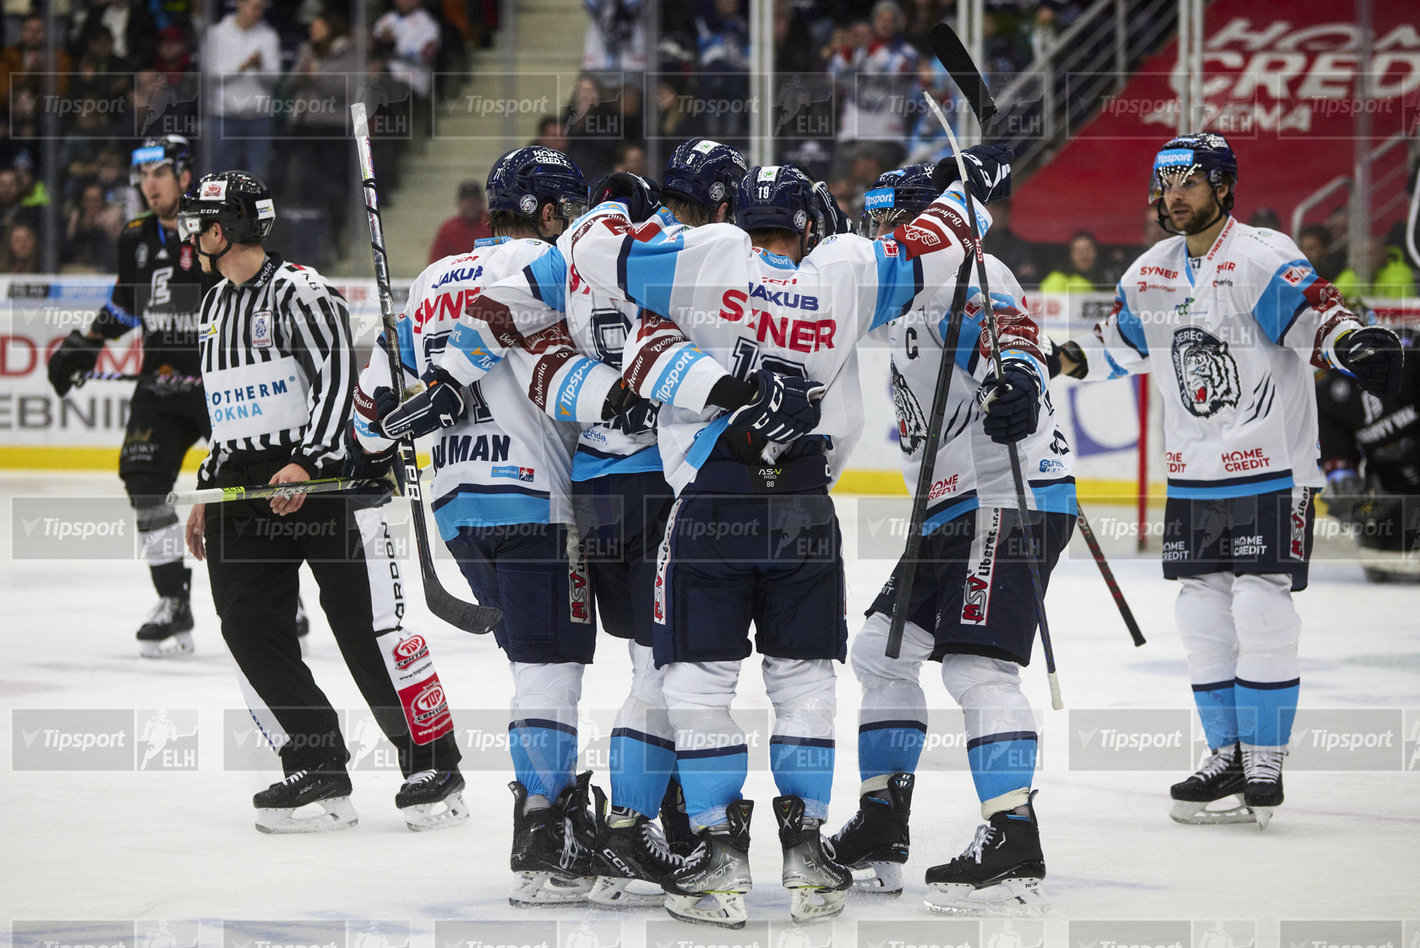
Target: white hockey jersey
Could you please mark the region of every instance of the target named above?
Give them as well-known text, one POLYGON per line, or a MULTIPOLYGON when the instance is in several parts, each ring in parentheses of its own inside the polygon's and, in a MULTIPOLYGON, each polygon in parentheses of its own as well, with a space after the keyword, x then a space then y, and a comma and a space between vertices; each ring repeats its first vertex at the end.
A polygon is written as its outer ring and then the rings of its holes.
MULTIPOLYGON (((554 421, 539 405, 556 407, 560 392, 572 391, 568 412, 589 410, 575 402, 582 383, 598 371, 616 376, 614 371, 571 353, 561 324, 554 324, 541 335, 519 340, 509 358, 465 389, 470 409, 465 419, 436 433, 431 452, 434 471, 431 506, 442 537, 449 541, 461 528, 523 523, 571 523, 569 493, 570 456, 578 428, 554 421)), ((414 384, 426 369, 437 362, 466 306, 489 284, 517 273, 548 250, 547 243, 532 239, 489 238, 478 241, 472 253, 446 257, 428 266, 412 283, 405 312, 399 315, 396 325, 404 388, 414 384)), ((354 428, 362 445, 375 452, 392 443, 373 433, 360 407, 370 404, 368 393, 391 383, 387 355, 378 347, 360 377, 354 428)), ((605 395, 596 400, 598 414, 605 395)))
MULTIPOLYGON (((980 506, 1015 507, 1017 502, 1008 446, 993 442, 984 430, 976 396, 980 383, 992 370, 990 341, 978 276, 973 265, 966 297, 923 529, 924 533, 980 506)), ((986 255, 987 275, 1004 364, 1026 364, 1040 379, 1042 407, 1036 431, 1017 444, 1029 508, 1073 515, 1076 511, 1072 456, 1067 439, 1057 428, 1047 386, 1048 378, 1039 344, 1039 328, 1028 314, 1022 289, 1009 269, 998 258, 986 255)), ((888 324, 894 406, 897 414, 903 473, 909 492, 915 491, 923 457, 932 402, 956 285, 949 282, 921 307, 888 324)))
MULTIPOLYGON (((969 235, 961 189, 957 183, 887 243, 849 234, 826 238, 796 266, 790 259, 753 247, 747 233, 732 225, 714 224, 668 233, 654 219, 636 227, 627 222, 622 205, 608 202, 592 210, 572 226, 572 265, 599 290, 629 297, 647 311, 625 354, 624 376, 641 395, 664 403, 657 431, 667 480, 678 494, 694 483, 696 490, 744 490, 742 485, 718 478, 736 465, 714 465, 717 473, 701 477, 728 425, 727 412, 706 402, 712 388, 726 373, 745 380, 762 366, 779 373, 801 375, 826 384, 820 425, 780 457, 792 461, 816 436, 822 445, 819 484, 835 482, 863 427, 856 346, 863 334, 921 304, 945 283, 954 281, 969 235)), ((989 214, 978 210, 982 233, 990 226, 989 214)))
POLYGON ((1162 405, 1169 496, 1188 499, 1248 496, 1300 486, 1321 487, 1313 367, 1335 366, 1334 342, 1341 333, 1362 324, 1342 306, 1339 292, 1317 274, 1289 237, 1275 231, 1250 227, 1230 218, 1206 256, 1190 260, 1183 236, 1160 241, 1133 262, 1118 285, 1113 312, 1089 336, 1076 340, 1085 352, 1090 376, 1111 377, 1151 370, 1162 405))

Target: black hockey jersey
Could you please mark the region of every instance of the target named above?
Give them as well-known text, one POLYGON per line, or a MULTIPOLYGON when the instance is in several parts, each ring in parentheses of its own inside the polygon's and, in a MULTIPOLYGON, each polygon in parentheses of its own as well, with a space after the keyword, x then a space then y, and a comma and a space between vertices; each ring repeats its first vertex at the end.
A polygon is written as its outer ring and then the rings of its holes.
POLYGON ((1327 472, 1340 468, 1360 470, 1363 457, 1366 475, 1385 492, 1395 494, 1420 494, 1420 354, 1416 348, 1420 332, 1403 329, 1400 334, 1406 350, 1403 391, 1394 398, 1381 399, 1362 390, 1351 376, 1335 369, 1319 375, 1316 384, 1322 465, 1327 472))

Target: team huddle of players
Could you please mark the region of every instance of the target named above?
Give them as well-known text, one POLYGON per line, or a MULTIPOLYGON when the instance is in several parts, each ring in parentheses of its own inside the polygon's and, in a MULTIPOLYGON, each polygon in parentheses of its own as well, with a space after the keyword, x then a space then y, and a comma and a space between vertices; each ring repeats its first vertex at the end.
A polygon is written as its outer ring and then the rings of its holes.
MULTIPOLYGON (((323 473, 332 445, 311 432, 344 399, 343 475, 384 477, 402 439, 433 436, 433 519, 479 602, 503 611, 494 635, 510 664, 514 904, 662 905, 676 918, 734 928, 746 923, 752 802, 744 799, 748 744, 731 711, 743 661, 757 650, 774 714, 769 761, 779 795, 772 801, 794 921, 837 916, 849 891, 900 894, 914 776, 928 725, 920 669, 931 658, 965 716, 967 756, 985 821, 964 853, 927 871, 927 907, 951 915, 1042 911, 1045 868, 1033 798, 1038 733, 1018 673, 1029 662, 1039 619, 1032 574, 1045 586, 1077 518, 1069 443, 1056 426, 1047 388, 1052 371, 1102 378, 1149 370, 1165 400, 1166 449, 1186 457, 1169 484, 1164 574, 1181 582, 1178 615, 1195 697, 1212 752, 1198 772, 1172 788, 1175 820, 1266 822, 1282 799, 1281 770, 1298 696, 1298 618, 1289 595, 1305 586, 1318 470, 1311 367, 1334 366, 1377 395, 1399 386, 1403 355, 1393 333, 1357 321, 1285 236, 1231 218, 1238 163, 1223 137, 1206 132, 1168 142, 1152 168, 1150 197, 1172 238, 1144 253, 1121 282, 1113 313, 1090 335, 1053 350, 1031 317, 1015 276, 989 254, 977 272, 973 242, 991 226, 989 203, 1010 193, 1010 151, 989 145, 883 174, 865 199, 868 235, 856 234, 826 188, 790 165, 750 167, 733 147, 698 137, 676 147, 660 184, 619 172, 590 187, 564 153, 538 146, 509 151, 490 170, 486 192, 494 237, 427 267, 351 391, 348 360, 309 326, 348 320, 342 300, 322 277, 261 251, 275 211, 261 183, 238 171, 206 176, 181 201, 179 251, 225 278, 202 297, 202 373, 210 390, 291 372, 308 396, 214 437, 211 484, 243 475, 295 481, 323 473), (898 564, 849 646, 840 533, 829 492, 863 428, 856 345, 880 326, 889 343, 904 477, 911 489, 924 462, 932 468, 920 555, 898 564), (627 643, 633 673, 610 739, 609 795, 576 772, 578 699, 600 626, 627 643), (859 682, 859 809, 836 835, 824 836, 835 757, 835 662, 849 658, 859 682), (914 579, 902 640, 889 658, 889 625, 899 582, 914 579), (937 396, 946 404, 935 457, 924 458, 929 410, 937 396), (1225 460, 1238 451, 1255 461, 1240 475, 1225 460), (954 370, 937 392, 944 359, 954 370)), ((225 636, 243 672, 253 713, 280 739, 286 779, 257 795, 258 827, 284 833, 353 825, 343 746, 321 758, 308 750, 333 728, 325 714, 293 715, 283 703, 315 704, 290 622, 270 636, 249 631, 262 617, 238 596, 262 580, 229 546, 237 517, 315 516, 315 498, 258 513, 193 512, 188 545, 207 555, 225 636)), ((422 639, 391 624, 371 582, 363 612, 343 618, 342 650, 372 707, 399 693, 379 722, 400 748, 406 779, 397 801, 413 829, 467 820, 448 716, 403 695, 437 683, 422 639)), ((343 518, 362 570, 377 559, 378 508, 327 500, 322 517, 343 518)), ((164 153, 146 152, 135 168, 183 170, 164 153)), ((60 381, 92 368, 60 350, 60 381)))

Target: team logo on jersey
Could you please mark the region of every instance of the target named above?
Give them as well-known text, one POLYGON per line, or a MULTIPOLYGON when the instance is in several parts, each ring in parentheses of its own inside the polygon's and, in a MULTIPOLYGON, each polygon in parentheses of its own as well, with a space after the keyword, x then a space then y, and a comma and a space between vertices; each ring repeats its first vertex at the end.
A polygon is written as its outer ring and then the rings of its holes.
POLYGON ((1191 414, 1205 418, 1213 416, 1226 407, 1237 407, 1240 396, 1239 374, 1236 361, 1230 352, 1228 344, 1201 327, 1190 326, 1178 329, 1174 335, 1171 354, 1182 402, 1191 414))
POLYGON ((189 244, 185 243, 181 245, 179 253, 179 265, 184 270, 191 270, 193 263, 193 258, 194 254, 193 247, 189 244))
POLYGON ((927 423, 920 404, 911 390, 905 378, 899 371, 894 361, 891 361, 891 386, 895 411, 898 422, 899 445, 903 453, 910 456, 918 451, 925 441, 927 423))
POLYGON ((251 342, 253 348, 270 348, 273 343, 271 328, 271 311, 262 311, 254 314, 252 319, 251 342))
POLYGON ((142 269, 146 265, 149 255, 149 248, 146 243, 139 242, 135 249, 135 263, 138 269, 142 269))

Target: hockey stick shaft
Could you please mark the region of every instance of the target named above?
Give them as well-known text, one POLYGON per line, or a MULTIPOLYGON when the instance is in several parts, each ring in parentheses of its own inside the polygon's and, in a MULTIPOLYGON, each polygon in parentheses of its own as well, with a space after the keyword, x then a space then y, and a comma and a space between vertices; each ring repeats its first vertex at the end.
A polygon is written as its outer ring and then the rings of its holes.
POLYGON ((333 477, 294 482, 259 485, 195 489, 190 491, 173 491, 168 493, 165 499, 169 506, 204 504, 286 497, 305 494, 364 491, 368 493, 388 494, 398 487, 393 480, 388 478, 362 478, 352 479, 333 477))
MULTIPOLYGON (((449 593, 437 576, 423 507, 419 466, 412 438, 398 441, 398 463, 396 467, 404 495, 409 498, 418 558, 427 606, 437 617, 461 629, 480 634, 489 632, 501 619, 501 612, 496 608, 463 601, 449 593)), ((392 387, 396 391, 403 391, 403 372, 399 356, 397 330, 374 171, 367 112, 364 102, 356 102, 350 107, 360 167, 377 289, 392 387)))
POLYGON ((1077 505, 1077 523, 1093 558, 1130 634, 1135 646, 1142 646, 1146 641, 1139 626, 1105 557, 1101 547, 1083 510, 1077 505))
POLYGON ((203 379, 199 376, 171 375, 148 373, 135 374, 130 373, 90 371, 82 374, 79 378, 83 380, 124 381, 151 381, 159 384, 178 385, 193 385, 200 384, 203 379))
MULTIPOLYGON (((1009 458, 1016 497, 1018 514, 1026 546, 1025 555, 1032 583, 1032 591, 1047 669, 1047 675, 1053 709, 1062 710, 1063 705, 1043 598, 1044 590, 1038 565, 1017 444, 1013 441, 1008 443, 1009 458)), ((991 356, 996 378, 1004 384, 1005 376, 1000 353, 1000 340, 991 297, 982 244, 970 182, 958 142, 946 116, 934 99, 924 89, 924 97, 945 130, 958 167, 973 245, 972 249, 981 286, 984 312, 983 317, 991 343, 991 356)), ((952 74, 953 64, 943 62, 944 67, 952 74)))

